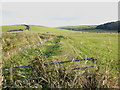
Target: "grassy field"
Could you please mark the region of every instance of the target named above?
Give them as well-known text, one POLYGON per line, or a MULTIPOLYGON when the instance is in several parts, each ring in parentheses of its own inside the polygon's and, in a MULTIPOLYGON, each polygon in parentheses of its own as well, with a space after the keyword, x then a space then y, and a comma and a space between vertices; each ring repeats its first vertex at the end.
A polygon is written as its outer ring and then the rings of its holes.
MULTIPOLYGON (((22 73, 35 72, 35 74, 33 75, 27 75, 19 77, 14 76, 11 78, 6 76, 4 80, 3 87, 17 87, 44 88, 117 88, 118 86, 118 33, 103 33, 89 32, 71 31, 62 29, 45 27, 41 26, 30 25, 30 29, 29 31, 11 32, 5 32, 8 30, 12 30, 21 28, 21 26, 3 26, 2 30, 3 30, 2 40, 3 48, 2 47, 3 53, 3 57, 4 65, 2 66, 13 66, 30 65, 34 64, 39 66, 38 67, 33 69, 29 68, 25 68, 14 70, 13 74, 22 73), (64 64, 48 66, 44 66, 43 63, 53 62, 58 61, 72 60, 76 59, 89 58, 93 57, 97 59, 96 63, 91 61, 73 62, 64 64), (83 70, 71 70, 71 68, 76 68, 88 66, 92 66, 90 65, 94 65, 94 67, 83 70), (57 71, 55 74, 55 72, 51 73, 46 73, 47 70, 57 71), (64 71, 59 71, 64 69, 69 69, 64 71), (32 79, 30 78, 33 77, 32 79)), ((5 74, 9 71, 5 71, 4 74, 5 74)))

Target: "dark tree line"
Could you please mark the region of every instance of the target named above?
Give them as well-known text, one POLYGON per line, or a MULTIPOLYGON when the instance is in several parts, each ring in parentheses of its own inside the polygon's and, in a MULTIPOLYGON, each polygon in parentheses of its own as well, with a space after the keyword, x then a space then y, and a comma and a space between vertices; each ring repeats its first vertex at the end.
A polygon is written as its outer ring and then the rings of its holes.
POLYGON ((117 22, 111 22, 100 25, 97 26, 96 29, 101 29, 110 30, 114 30, 120 32, 120 21, 115 21, 117 22))

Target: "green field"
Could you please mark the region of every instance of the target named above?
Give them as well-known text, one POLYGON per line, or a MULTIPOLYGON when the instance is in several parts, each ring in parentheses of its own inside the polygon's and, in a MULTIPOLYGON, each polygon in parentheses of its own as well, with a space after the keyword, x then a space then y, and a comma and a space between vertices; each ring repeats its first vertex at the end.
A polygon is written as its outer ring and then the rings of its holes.
MULTIPOLYGON (((34 72, 38 69, 37 74, 33 75, 34 79, 35 77, 40 78, 39 84, 37 81, 32 81, 28 80, 29 76, 26 75, 21 77, 13 77, 14 79, 7 77, 6 76, 6 80, 4 83, 4 87, 28 87, 37 88, 35 87, 44 88, 55 88, 53 87, 60 88, 91 88, 90 84, 91 85, 96 87, 94 88, 117 88, 118 86, 118 33, 108 33, 110 32, 104 33, 91 32, 71 31, 62 29, 45 27, 41 26, 30 25, 30 29, 29 31, 9 32, 5 32, 8 30, 15 30, 21 28, 23 29, 23 26, 17 25, 18 26, 15 25, 11 26, 2 26, 2 32, 3 30, 2 39, 2 49, 3 55, 2 53, 4 65, 2 66, 13 66, 30 65, 35 64, 39 66, 39 68, 32 70, 28 68, 23 68, 13 72, 13 74, 21 73, 34 72), (40 63, 41 61, 45 63, 53 61, 61 61, 78 59, 87 58, 91 58, 89 57, 93 57, 97 59, 97 61, 96 62, 88 61, 77 62, 50 66, 46 67, 40 63), (94 64, 94 68, 89 68, 85 70, 76 70, 74 71, 70 70, 59 73, 45 73, 44 74, 44 70, 51 70, 66 69, 89 66, 94 64), (84 77, 87 75, 91 74, 89 75, 93 74, 91 80, 95 80, 91 82, 84 77), (64 76, 60 78, 60 76, 63 72, 64 76), (41 68, 44 69, 41 74, 41 68), (18 82, 19 84, 14 83, 14 82, 18 82), (81 76, 82 77, 77 77, 77 76, 81 76), (21 80, 23 81, 18 81, 21 80)), ((6 70, 4 74, 7 72, 6 70)))

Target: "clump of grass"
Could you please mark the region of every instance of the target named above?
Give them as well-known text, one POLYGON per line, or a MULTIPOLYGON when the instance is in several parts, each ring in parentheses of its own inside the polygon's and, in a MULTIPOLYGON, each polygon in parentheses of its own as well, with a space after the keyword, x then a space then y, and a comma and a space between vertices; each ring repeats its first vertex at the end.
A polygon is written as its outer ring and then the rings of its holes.
POLYGON ((10 50, 16 47, 26 45, 33 43, 35 43, 35 42, 40 40, 39 35, 39 34, 25 33, 4 33, 3 36, 2 40, 3 48, 4 53, 5 52, 10 50))

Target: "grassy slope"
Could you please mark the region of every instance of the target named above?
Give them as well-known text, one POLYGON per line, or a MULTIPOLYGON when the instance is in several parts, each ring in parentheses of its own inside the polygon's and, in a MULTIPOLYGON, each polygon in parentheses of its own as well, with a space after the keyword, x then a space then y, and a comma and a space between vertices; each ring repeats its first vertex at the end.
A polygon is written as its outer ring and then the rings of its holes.
MULTIPOLYGON (((66 60, 82 58, 94 57, 97 58, 97 62, 96 64, 98 68, 99 66, 99 72, 104 74, 105 73, 109 76, 117 77, 118 69, 118 37, 117 33, 88 33, 84 32, 70 31, 61 29, 51 28, 39 26, 35 26, 31 25, 30 30, 31 31, 26 32, 26 31, 21 33, 27 33, 27 34, 31 33, 36 34, 34 33, 52 34, 57 35, 65 37, 57 41, 60 41, 56 43, 56 41, 54 40, 58 39, 58 38, 51 40, 43 44, 42 47, 38 47, 25 50, 21 52, 17 55, 13 57, 10 58, 12 59, 8 59, 9 61, 8 61, 6 65, 9 65, 11 60, 12 61, 14 62, 18 65, 25 65, 30 61, 28 60, 32 60, 39 56, 40 53, 45 56, 47 61, 45 62, 49 62, 51 60, 57 60, 61 61, 62 60, 66 60), (17 59, 21 59, 21 61, 16 61, 17 59), (29 53, 24 53, 27 52, 29 53)), ((20 42, 22 43, 23 41, 21 40, 20 42)), ((7 31, 5 30, 3 29, 3 31, 7 31)), ((15 37, 12 38, 16 38, 16 35, 15 37)), ((84 64, 83 62, 82 64, 84 64)))
MULTIPOLYGON (((30 28, 30 32, 37 32, 35 33, 44 32, 65 32, 66 31, 67 33, 67 30, 63 30, 59 29, 46 27, 42 26, 30 25, 29 24, 30 28)), ((24 29, 26 27, 19 25, 13 25, 9 26, 2 26, 2 32, 5 32, 9 30, 13 30, 20 29, 24 29)), ((23 31, 18 31, 21 32, 23 31)), ((17 30, 16 32, 18 32, 17 30)), ((14 33, 13 31, 12 33, 14 33)))
POLYGON ((7 26, 2 26, 3 33, 4 32, 5 32, 9 30, 16 30, 21 29, 25 29, 25 26, 19 25, 9 25, 7 26))
MULTIPOLYGON (((62 35, 67 37, 71 39, 64 40, 60 42, 64 45, 60 46, 63 48, 63 53, 60 55, 65 54, 69 56, 67 57, 77 58, 75 57, 79 58, 94 57, 95 57, 99 60, 97 61, 103 61, 99 63, 103 63, 105 64, 109 61, 113 62, 115 61, 116 63, 118 55, 117 50, 118 49, 117 44, 118 46, 117 38, 117 34, 115 33, 87 33, 81 32, 69 31, 61 29, 51 28, 39 26, 34 26, 32 25, 30 26, 31 28, 30 32, 37 33, 46 33, 46 32, 50 34, 58 35, 62 35)), ((24 40, 23 42, 25 43, 24 40)), ((4 29, 3 30, 4 32, 4 29)))

